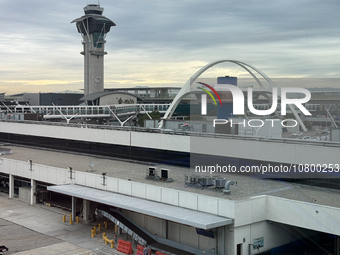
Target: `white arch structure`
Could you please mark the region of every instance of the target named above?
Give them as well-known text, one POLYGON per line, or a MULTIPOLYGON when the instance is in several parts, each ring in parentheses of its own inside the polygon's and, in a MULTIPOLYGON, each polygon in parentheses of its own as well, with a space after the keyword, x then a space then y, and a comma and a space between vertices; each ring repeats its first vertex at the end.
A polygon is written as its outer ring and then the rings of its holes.
MULTIPOLYGON (((261 88, 265 88, 261 82, 256 76, 251 69, 252 69, 262 76, 268 83, 271 88, 275 87, 274 82, 265 74, 260 70, 253 66, 243 62, 236 60, 218 60, 208 64, 197 71, 185 84, 176 96, 169 107, 164 116, 163 119, 171 118, 176 108, 180 102, 182 98, 190 93, 191 86, 197 79, 203 73, 210 68, 218 64, 226 62, 233 63, 240 66, 248 72, 256 81, 261 88)), ((300 117, 292 105, 288 105, 288 106, 301 126, 304 131, 308 131, 305 126, 300 117)), ((159 128, 162 128, 163 124, 163 120, 159 122, 159 128)), ((265 93, 266 98, 271 102, 271 98, 265 93)))

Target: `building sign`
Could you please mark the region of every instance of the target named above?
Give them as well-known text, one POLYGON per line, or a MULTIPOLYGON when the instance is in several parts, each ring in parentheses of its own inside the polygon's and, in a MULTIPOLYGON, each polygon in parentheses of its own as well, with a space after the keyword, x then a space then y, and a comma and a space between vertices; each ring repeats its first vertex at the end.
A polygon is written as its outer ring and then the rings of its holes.
POLYGON ((253 248, 254 250, 259 248, 264 247, 264 237, 260 237, 260 238, 253 239, 253 248))

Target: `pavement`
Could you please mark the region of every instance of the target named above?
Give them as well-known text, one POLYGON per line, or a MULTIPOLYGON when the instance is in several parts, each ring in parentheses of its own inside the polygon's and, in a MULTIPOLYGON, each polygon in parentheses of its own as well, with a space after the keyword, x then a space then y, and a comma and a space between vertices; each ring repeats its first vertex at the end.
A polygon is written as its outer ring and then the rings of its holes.
MULTIPOLYGON (((0 245, 5 245, 9 250, 6 255, 14 254, 17 255, 53 255, 57 254, 70 255, 118 255, 122 254, 104 243, 101 236, 102 232, 97 232, 96 238, 91 238, 91 228, 97 223, 85 224, 81 223, 70 225, 68 222, 62 223, 62 217, 64 214, 69 215, 69 212, 61 209, 39 204, 31 206, 17 199, 8 199, 6 194, 0 192, 0 245)), ((113 229, 107 229, 108 236, 112 235, 113 229)))

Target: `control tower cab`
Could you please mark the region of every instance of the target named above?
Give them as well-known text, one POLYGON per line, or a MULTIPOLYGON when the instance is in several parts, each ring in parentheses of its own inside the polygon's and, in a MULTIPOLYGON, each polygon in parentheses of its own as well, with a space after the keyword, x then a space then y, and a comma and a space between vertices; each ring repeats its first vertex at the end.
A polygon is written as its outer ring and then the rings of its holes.
POLYGON ((83 50, 80 54, 84 55, 84 96, 97 92, 102 92, 104 89, 104 56, 108 53, 104 51, 105 39, 106 35, 112 26, 117 26, 114 22, 102 15, 104 9, 98 4, 89 4, 83 8, 85 15, 72 21, 71 23, 75 23, 78 31, 82 37, 83 50))

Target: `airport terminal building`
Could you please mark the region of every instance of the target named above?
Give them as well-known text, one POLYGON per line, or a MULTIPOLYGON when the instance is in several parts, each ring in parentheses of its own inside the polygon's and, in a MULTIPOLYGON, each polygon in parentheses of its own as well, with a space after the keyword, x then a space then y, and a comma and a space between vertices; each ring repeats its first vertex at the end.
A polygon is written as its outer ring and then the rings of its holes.
POLYGON ((133 233, 131 238, 149 246, 154 250, 169 254, 278 254, 298 249, 308 251, 317 249, 335 254, 339 252, 339 220, 338 185, 332 179, 283 181, 259 178, 255 176, 224 173, 198 173, 186 166, 191 154, 202 157, 211 158, 225 157, 225 163, 237 162, 238 166, 245 165, 272 164, 316 164, 322 162, 336 163, 340 148, 339 143, 328 143, 298 141, 291 139, 262 139, 222 135, 218 137, 199 136, 194 139, 186 133, 146 132, 128 129, 114 129, 92 126, 85 128, 79 126, 25 122, 2 121, 0 127, 1 141, 7 145, 2 148, 10 148, 12 153, 3 153, 0 166, 2 190, 9 193, 10 198, 23 200, 30 204, 42 202, 63 206, 71 210, 74 217, 79 214, 83 217, 84 223, 93 221, 94 214, 109 214, 119 227, 129 226, 127 232, 133 233), (230 180, 235 185, 229 185, 226 193, 226 184, 230 180))
MULTIPOLYGON (((206 123, 197 123, 192 119, 177 123, 172 118, 180 104, 178 115, 203 113, 203 102, 210 106, 215 117, 223 113, 232 119, 233 103, 229 91, 223 89, 217 93, 214 88, 201 82, 202 88, 194 82, 207 70, 220 63, 232 63, 242 68, 255 78, 255 72, 269 83, 269 90, 256 78, 259 88, 253 91, 256 98, 254 106, 258 110, 268 110, 271 106, 273 82, 264 73, 249 64, 235 60, 221 60, 210 63, 198 70, 182 88, 120 88, 104 89, 104 76, 105 36, 116 23, 102 15, 104 9, 98 4, 88 4, 84 9, 84 15, 72 21, 81 35, 84 60, 84 94, 63 95, 54 93, 17 94, 12 97, 8 105, 2 102, 0 118, 0 191, 8 194, 9 199, 23 201, 31 205, 46 204, 70 211, 73 221, 79 217, 90 233, 93 225, 103 218, 116 226, 106 232, 109 238, 119 235, 132 242, 133 255, 137 250, 137 245, 148 246, 155 254, 188 255, 317 254, 329 254, 340 255, 340 221, 339 178, 340 132, 336 133, 339 141, 294 139, 281 136, 281 126, 277 135, 235 132, 229 127, 211 132, 206 123), (160 121, 152 120, 152 125, 144 128, 125 124, 142 114, 149 115, 152 111, 164 115, 160 121), (271 167, 291 170, 289 177, 269 174, 263 170, 271 167), (219 102, 209 93, 212 99, 206 97, 207 87, 218 96, 219 102), (322 176, 314 175, 316 169, 326 170, 322 176), (245 173, 242 169, 252 170, 245 173)), ((333 114, 340 113, 338 101, 340 92, 334 93, 324 90, 314 90, 314 97, 305 107, 312 112, 319 125, 338 122, 340 118, 326 118, 325 108, 333 114), (322 97, 331 93, 328 101, 322 97)), ((287 105, 290 110, 303 129, 307 130, 301 115, 295 108, 287 105)), ((237 86, 236 77, 222 77, 225 85, 237 86)), ((234 88, 240 91, 241 99, 246 89, 234 88)))

